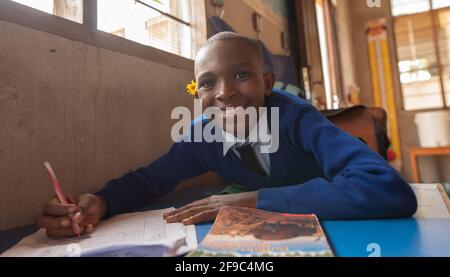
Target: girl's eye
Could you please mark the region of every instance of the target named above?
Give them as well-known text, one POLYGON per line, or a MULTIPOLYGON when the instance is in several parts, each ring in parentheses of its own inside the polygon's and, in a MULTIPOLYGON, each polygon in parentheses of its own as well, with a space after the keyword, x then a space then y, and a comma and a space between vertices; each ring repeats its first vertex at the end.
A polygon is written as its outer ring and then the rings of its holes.
POLYGON ((213 80, 209 80, 205 81, 200 84, 200 88, 208 89, 213 87, 215 83, 213 80))
POLYGON ((238 79, 244 79, 248 77, 249 77, 250 74, 246 72, 241 72, 237 74, 236 77, 238 79))

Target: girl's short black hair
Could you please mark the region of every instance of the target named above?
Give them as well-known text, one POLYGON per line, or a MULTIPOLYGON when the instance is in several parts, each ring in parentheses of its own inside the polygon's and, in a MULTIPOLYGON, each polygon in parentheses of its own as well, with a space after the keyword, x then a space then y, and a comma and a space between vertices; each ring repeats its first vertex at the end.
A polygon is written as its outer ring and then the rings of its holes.
POLYGON ((240 41, 245 43, 252 48, 258 53, 258 59, 260 63, 264 66, 263 48, 261 43, 257 40, 252 39, 240 34, 234 32, 230 32, 228 31, 226 32, 221 32, 216 34, 208 39, 203 45, 199 51, 200 52, 203 48, 208 48, 219 42, 228 41, 240 41))

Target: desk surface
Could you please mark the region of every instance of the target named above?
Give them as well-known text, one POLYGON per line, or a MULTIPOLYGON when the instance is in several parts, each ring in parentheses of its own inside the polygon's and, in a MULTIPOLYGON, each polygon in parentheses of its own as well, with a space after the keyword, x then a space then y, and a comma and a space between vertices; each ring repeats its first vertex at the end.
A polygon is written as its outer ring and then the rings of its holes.
MULTIPOLYGON (((407 219, 375 220, 341 221, 322 221, 321 223, 336 256, 345 257, 367 257, 374 252, 374 248, 369 247, 376 243, 379 247, 381 257, 433 257, 437 256, 450 257, 450 219, 415 219, 409 218, 407 219)), ((200 242, 205 237, 212 224, 200 224, 196 226, 197 237, 200 242)))
MULTIPOLYGON (((418 257, 441 256, 450 257, 450 219, 415 219, 409 218, 407 219, 371 220, 345 221, 322 221, 321 223, 336 256, 347 257, 367 257, 374 251, 367 247, 375 243, 379 245, 380 255, 383 257, 395 256, 400 257, 418 257)), ((32 226, 31 226, 0 232, 0 254, 26 236, 36 231, 36 227, 32 226)), ((182 201, 176 197, 171 197, 154 203, 141 210, 160 209, 170 206, 166 203, 172 203, 177 207, 192 201, 191 196, 196 193, 185 194, 181 191, 182 201)), ((204 238, 211 227, 211 223, 196 225, 197 238, 199 242, 204 238)), ((207 192, 203 191, 200 195, 203 197, 213 191, 207 192)))

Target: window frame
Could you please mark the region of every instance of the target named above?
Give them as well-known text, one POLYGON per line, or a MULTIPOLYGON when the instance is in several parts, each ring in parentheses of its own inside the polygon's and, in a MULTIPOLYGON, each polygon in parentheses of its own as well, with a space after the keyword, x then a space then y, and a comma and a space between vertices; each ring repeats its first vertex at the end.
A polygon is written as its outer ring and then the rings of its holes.
MULTIPOLYGON (((62 17, 47 13, 19 3, 11 1, 0 1, 0 20, 14 23, 37 30, 102 48, 121 53, 126 54, 168 66, 188 71, 193 71, 193 59, 186 58, 151 46, 141 44, 97 29, 97 0, 83 0, 83 23, 78 23, 62 17)), ((192 22, 191 21, 192 52, 197 51, 206 39, 206 9, 202 0, 193 0, 191 10, 196 13, 192 22)))
POLYGON ((436 20, 438 20, 437 15, 440 11, 445 10, 450 10, 450 7, 446 7, 433 9, 432 0, 429 0, 430 6, 430 10, 422 12, 415 13, 405 14, 394 16, 392 13, 392 6, 390 9, 390 15, 392 19, 393 30, 392 31, 392 36, 394 40, 396 64, 395 72, 397 72, 397 78, 399 82, 400 91, 401 93, 400 97, 401 103, 401 110, 405 112, 410 112, 414 113, 421 112, 450 110, 450 104, 447 100, 443 77, 443 69, 441 61, 441 55, 439 45, 439 40, 436 28, 436 20), (408 110, 405 107, 405 97, 403 91, 403 87, 400 81, 400 72, 398 66, 398 61, 399 61, 397 49, 397 40, 395 34, 395 29, 396 19, 400 18, 404 18, 411 17, 419 14, 430 14, 432 19, 432 23, 433 29, 432 28, 434 46, 434 50, 436 53, 436 58, 437 68, 439 76, 439 80, 440 92, 443 102, 443 107, 437 108, 427 108, 408 110))

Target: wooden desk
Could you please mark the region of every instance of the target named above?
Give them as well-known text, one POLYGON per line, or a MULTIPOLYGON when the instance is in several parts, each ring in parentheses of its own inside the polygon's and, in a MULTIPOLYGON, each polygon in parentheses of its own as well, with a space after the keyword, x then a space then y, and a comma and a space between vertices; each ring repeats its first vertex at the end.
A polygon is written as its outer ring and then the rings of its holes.
POLYGON ((416 183, 420 183, 420 173, 418 165, 417 157, 420 156, 431 156, 446 155, 450 155, 450 147, 435 147, 431 148, 417 147, 413 147, 409 149, 409 152, 413 177, 413 182, 416 183))

